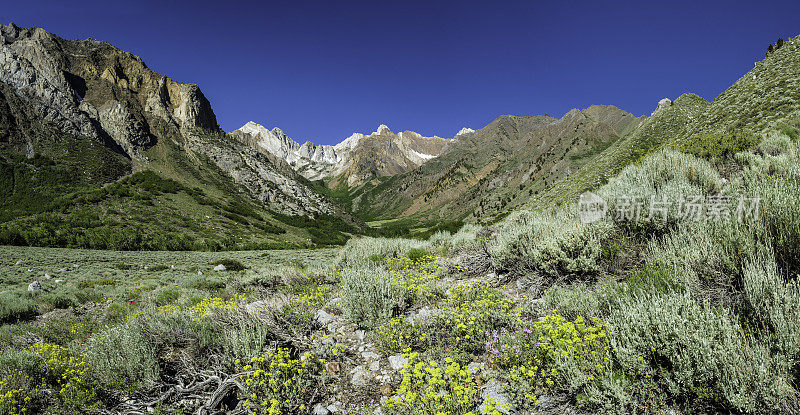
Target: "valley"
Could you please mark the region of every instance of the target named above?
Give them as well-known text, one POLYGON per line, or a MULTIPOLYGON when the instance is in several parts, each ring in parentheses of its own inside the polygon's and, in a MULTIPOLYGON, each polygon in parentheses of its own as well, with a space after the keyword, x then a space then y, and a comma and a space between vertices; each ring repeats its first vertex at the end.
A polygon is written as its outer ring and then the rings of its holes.
POLYGON ((142 58, 95 39, 68 40, 40 28, 0 25, 0 316, 0 415, 45 414, 345 414, 349 415, 666 414, 800 414, 800 188, 800 36, 768 45, 767 55, 712 101, 690 92, 655 102, 649 115, 638 116, 613 105, 592 105, 560 115, 501 115, 480 129, 463 128, 452 137, 425 136, 380 125, 373 133, 356 132, 335 145, 315 144, 253 120, 228 133, 221 129, 212 105, 198 85, 178 82, 149 68, 142 58))

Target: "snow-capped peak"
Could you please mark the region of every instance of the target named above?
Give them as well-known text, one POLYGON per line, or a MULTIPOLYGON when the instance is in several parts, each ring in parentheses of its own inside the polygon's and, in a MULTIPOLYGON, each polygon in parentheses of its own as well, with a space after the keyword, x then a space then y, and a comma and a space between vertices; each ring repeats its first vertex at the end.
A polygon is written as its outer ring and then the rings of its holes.
POLYGON ((388 132, 390 133, 391 131, 385 124, 381 124, 378 128, 373 134, 375 135, 379 135, 388 132))
POLYGON ((476 131, 470 128, 464 127, 455 135, 458 136, 469 133, 472 133, 476 131))
POLYGON ((334 149, 338 152, 344 150, 349 150, 355 148, 360 140, 366 136, 360 133, 354 133, 349 137, 334 146, 334 149))
POLYGON ((253 121, 250 121, 237 130, 247 134, 254 135, 263 134, 270 131, 266 127, 253 121))

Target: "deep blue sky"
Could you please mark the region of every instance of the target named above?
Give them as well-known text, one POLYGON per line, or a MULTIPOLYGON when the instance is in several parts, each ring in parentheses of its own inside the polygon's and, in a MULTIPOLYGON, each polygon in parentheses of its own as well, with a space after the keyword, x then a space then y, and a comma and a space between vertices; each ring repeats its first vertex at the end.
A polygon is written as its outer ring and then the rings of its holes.
POLYGON ((593 104, 612 104, 638 115, 651 113, 659 99, 691 91, 711 100, 763 58, 767 45, 778 38, 800 34, 800 1, 762 1, 743 6, 730 1, 564 2, 541 1, 494 2, 442 1, 290 1, 214 2, 141 1, 137 2, 2 0, 0 22, 42 27, 65 38, 98 38, 142 57, 151 68, 178 81, 198 83, 211 102, 222 127, 229 132, 251 119, 268 127, 278 126, 296 140, 332 144, 356 132, 370 132, 383 122, 394 131, 413 130, 425 135, 453 136, 461 127, 481 128, 500 114, 547 114, 559 116, 575 107, 583 108, 593 104))

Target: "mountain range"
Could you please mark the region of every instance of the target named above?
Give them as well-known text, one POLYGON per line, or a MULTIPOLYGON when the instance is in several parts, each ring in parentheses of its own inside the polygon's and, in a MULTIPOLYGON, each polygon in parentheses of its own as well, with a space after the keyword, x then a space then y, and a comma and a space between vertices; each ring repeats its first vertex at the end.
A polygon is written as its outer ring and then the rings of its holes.
POLYGON ((355 133, 334 146, 326 145, 317 145, 307 140, 301 145, 286 135, 283 131, 276 127, 270 130, 252 121, 229 134, 239 141, 260 152, 282 158, 299 173, 310 180, 335 179, 334 183, 351 186, 363 183, 374 178, 394 175, 414 169, 442 153, 450 140, 437 137, 424 137, 415 132, 407 131, 395 134, 385 125, 380 125, 375 132, 368 134, 355 133))
POLYGON ((397 232, 411 234, 467 222, 489 223, 522 206, 539 208, 570 202, 581 192, 599 186, 626 166, 656 149, 712 132, 762 131, 764 126, 800 117, 800 84, 798 42, 793 39, 768 56, 711 103, 692 93, 659 101, 650 116, 636 116, 609 104, 568 111, 562 117, 501 115, 480 130, 464 128, 452 138, 426 137, 413 131, 393 132, 384 124, 370 134, 355 133, 334 146, 295 141, 279 128, 269 129, 253 121, 227 134, 219 126, 211 104, 197 85, 179 83, 149 69, 142 59, 99 40, 66 40, 39 28, 20 28, 13 24, 0 25, 0 180, 5 196, 0 203, 0 243, 133 249, 216 249, 316 245, 341 242, 354 233, 397 232))

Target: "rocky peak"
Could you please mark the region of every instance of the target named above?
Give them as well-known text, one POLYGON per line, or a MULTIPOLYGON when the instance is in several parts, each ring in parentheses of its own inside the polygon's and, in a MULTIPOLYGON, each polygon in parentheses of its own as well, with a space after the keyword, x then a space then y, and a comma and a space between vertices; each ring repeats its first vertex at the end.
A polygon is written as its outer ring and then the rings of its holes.
POLYGON ((387 125, 383 124, 382 123, 374 133, 373 131, 373 135, 391 134, 392 132, 388 127, 387 125))
POLYGON ((457 137, 464 134, 473 133, 476 131, 470 128, 464 127, 456 134, 456 138, 457 137))
POLYGON ((107 143, 114 142, 114 146, 133 158, 138 158, 140 151, 156 144, 156 136, 150 129, 154 118, 159 118, 169 126, 184 131, 199 129, 219 131, 216 117, 209 102, 196 84, 180 84, 150 70, 138 56, 120 50, 107 43, 93 40, 64 40, 39 28, 24 29, 12 24, 0 26, 0 81, 12 87, 44 121, 50 122, 65 133, 92 138, 107 143))
POLYGON ((337 151, 345 151, 350 150, 356 147, 362 139, 366 137, 364 134, 359 133, 355 133, 350 136, 334 146, 337 151))
POLYGON ((664 98, 659 101, 656 109, 651 113, 651 117, 655 115, 661 111, 671 106, 672 105, 672 101, 668 98, 664 98))

